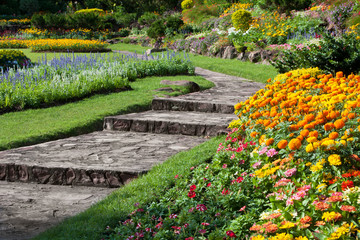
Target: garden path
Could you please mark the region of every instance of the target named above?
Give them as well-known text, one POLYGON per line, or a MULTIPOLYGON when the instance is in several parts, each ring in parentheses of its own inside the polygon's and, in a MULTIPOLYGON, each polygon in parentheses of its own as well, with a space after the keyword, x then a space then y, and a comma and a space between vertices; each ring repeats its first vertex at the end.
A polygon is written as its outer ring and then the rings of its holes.
POLYGON ((136 113, 105 118, 103 131, 0 152, 0 181, 0 197, 0 239, 5 240, 15 239, 19 240, 28 239, 69 217, 81 212, 109 194, 115 189, 151 169, 154 165, 159 164, 172 155, 189 149, 205 141, 209 137, 224 133, 229 122, 236 117, 233 114, 233 107, 237 102, 243 101, 265 85, 240 78, 214 72, 196 67, 196 74, 216 83, 214 88, 177 97, 157 98, 153 101, 153 110, 141 113, 136 113))

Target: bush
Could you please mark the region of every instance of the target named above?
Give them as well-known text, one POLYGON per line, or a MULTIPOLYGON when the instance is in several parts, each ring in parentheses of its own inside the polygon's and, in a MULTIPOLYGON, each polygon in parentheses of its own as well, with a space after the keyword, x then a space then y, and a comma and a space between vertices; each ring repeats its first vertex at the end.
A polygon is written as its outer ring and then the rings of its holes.
POLYGON ((197 5, 191 9, 187 9, 183 10, 182 15, 183 13, 183 19, 185 23, 190 23, 199 24, 204 21, 214 17, 218 17, 219 15, 219 10, 217 6, 218 5, 205 6, 207 5, 197 5))
POLYGON ((55 29, 64 28, 67 22, 66 21, 65 15, 61 14, 53 14, 50 13, 42 15, 45 22, 45 27, 48 29, 55 29))
POLYGON ((193 7, 194 5, 194 4, 193 0, 185 0, 181 2, 181 8, 184 9, 189 9, 193 7))
POLYGON ((118 24, 123 28, 129 27, 131 23, 135 22, 136 17, 136 13, 127 13, 123 7, 119 6, 116 9, 115 14, 114 12, 114 17, 117 23, 118 24))
POLYGON ((67 15, 67 19, 68 27, 73 28, 84 28, 94 30, 103 29, 104 27, 103 23, 103 19, 98 12, 94 11, 89 11, 91 12, 82 12, 78 13, 70 14, 67 15))
POLYGON ((251 14, 249 11, 242 9, 239 10, 232 14, 232 17, 231 17, 233 25, 234 26, 236 30, 241 30, 246 31, 250 26, 252 18, 251 14))
POLYGON ((345 74, 356 73, 360 71, 360 47, 355 35, 344 35, 341 37, 335 37, 328 34, 325 34, 319 44, 319 46, 314 44, 300 48, 298 47, 292 47, 292 49, 284 51, 284 56, 271 64, 274 66, 282 73, 298 68, 302 68, 317 67, 328 72, 333 73, 331 72, 342 70, 345 74))
POLYGON ((257 3, 261 8, 271 10, 277 10, 281 12, 281 13, 285 13, 290 14, 291 9, 292 10, 302 10, 306 8, 311 7, 310 6, 312 2, 311 0, 290 0, 292 1, 284 0, 261 0, 257 3))
POLYGON ((44 29, 46 25, 45 26, 45 21, 43 17, 43 15, 39 14, 34 14, 31 19, 31 25, 36 28, 39 28, 44 29))
POLYGON ((30 59, 26 57, 26 56, 22 51, 16 50, 0 50, 0 69, 6 69, 14 67, 22 67, 27 66, 31 64, 30 59))
POLYGON ((130 30, 128 29, 119 29, 118 34, 116 34, 120 37, 125 37, 129 36, 130 32, 130 30))
POLYGON ((151 24, 150 28, 148 29, 147 34, 150 38, 157 39, 165 35, 165 31, 166 27, 165 28, 164 20, 160 19, 151 24))
POLYGON ((168 17, 165 20, 165 24, 168 31, 175 32, 173 31, 178 32, 181 27, 182 27, 184 23, 182 19, 178 16, 173 15, 168 17))
POLYGON ((159 19, 159 15, 156 14, 152 12, 148 12, 144 13, 138 20, 138 23, 141 25, 149 26, 155 21, 159 19))

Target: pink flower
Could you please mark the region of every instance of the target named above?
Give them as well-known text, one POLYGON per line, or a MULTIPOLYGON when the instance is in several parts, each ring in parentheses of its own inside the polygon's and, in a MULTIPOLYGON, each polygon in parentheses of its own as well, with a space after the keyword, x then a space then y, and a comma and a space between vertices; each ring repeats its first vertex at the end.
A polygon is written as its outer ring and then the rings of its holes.
POLYGON ((185 240, 194 240, 194 238, 192 237, 187 237, 189 238, 185 238, 185 240))
POLYGON ((158 223, 155 227, 155 228, 160 229, 162 227, 163 223, 162 222, 158 223))
POLYGON ((176 230, 181 230, 181 227, 175 226, 170 227, 176 230))
POLYGON ((261 155, 267 152, 269 150, 267 149, 269 148, 265 147, 257 153, 259 153, 259 155, 261 155))
POLYGON ((178 175, 179 174, 175 175, 175 179, 176 179, 180 176, 178 175))
POLYGON ((243 206, 242 209, 241 207, 239 211, 242 212, 240 211, 245 211, 246 206, 243 206))
POLYGON ((206 233, 206 229, 200 229, 199 232, 201 234, 205 234, 206 233))
POLYGON ((276 155, 278 152, 273 148, 271 149, 266 153, 268 157, 272 157, 276 155))
POLYGON ((227 168, 227 164, 223 164, 222 168, 225 168, 223 169, 227 168))
POLYGON ((196 209, 202 212, 207 210, 207 207, 203 204, 198 204, 196 207, 196 209))
POLYGON ((251 166, 256 169, 257 167, 261 165, 261 161, 259 161, 255 163, 251 166))
POLYGON ((187 211, 190 212, 190 213, 194 211, 194 207, 191 208, 187 211))
POLYGON ((186 228, 189 226, 188 222, 187 224, 186 222, 183 227, 186 228))
POLYGON ((208 223, 205 222, 201 223, 201 225, 206 226, 211 225, 208 223))
POLYGON ((207 187, 210 187, 211 185, 211 183, 209 183, 208 182, 207 187))
POLYGON ((218 212, 218 213, 215 214, 215 217, 217 217, 221 215, 222 214, 218 212))
POLYGON ((172 214, 168 217, 171 219, 173 219, 177 218, 177 215, 176 214, 172 214))
POLYGON ((139 222, 136 227, 136 229, 142 228, 141 227, 141 222, 139 222))
POLYGON ((154 231, 150 228, 145 228, 145 231, 148 232, 152 232, 154 231))
POLYGON ((233 155, 230 157, 231 160, 235 158, 235 154, 231 154, 233 155))
POLYGON ((297 171, 297 169, 295 168, 294 168, 287 170, 284 174, 286 177, 290 177, 294 175, 297 171))

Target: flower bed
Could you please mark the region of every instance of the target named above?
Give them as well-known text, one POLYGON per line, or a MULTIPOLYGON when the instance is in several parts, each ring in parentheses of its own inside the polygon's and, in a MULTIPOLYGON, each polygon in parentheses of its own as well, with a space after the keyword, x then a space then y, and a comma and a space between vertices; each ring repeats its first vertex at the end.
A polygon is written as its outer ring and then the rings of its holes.
POLYGON ((194 67, 190 62, 180 57, 170 54, 161 58, 149 61, 139 60, 130 56, 125 57, 122 55, 116 54, 112 55, 99 54, 83 55, 63 55, 48 62, 45 55, 45 62, 32 68, 14 69, 10 69, 0 74, 0 113, 28 108, 34 108, 52 105, 80 99, 95 93, 103 93, 129 89, 129 81, 133 81, 139 77, 184 74, 194 74, 194 67))
POLYGON ((121 219, 120 224, 114 228, 107 227, 108 239, 242 239, 263 240, 352 239, 357 239, 359 199, 360 152, 359 139, 360 76, 352 74, 346 77, 340 71, 335 76, 322 74, 320 70, 315 69, 298 70, 279 75, 264 88, 244 102, 235 105, 235 113, 240 117, 229 125, 233 128, 211 161, 191 168, 188 174, 175 176, 176 182, 174 186, 157 192, 158 199, 148 203, 139 203, 127 219, 121 219))
POLYGON ((108 43, 102 41, 94 40, 70 39, 41 39, 31 40, 9 39, 2 39, 0 42, 0 48, 31 48, 32 51, 37 52, 49 51, 54 52, 98 52, 111 51, 107 47, 108 43))
POLYGON ((0 69, 6 69, 10 67, 23 67, 27 66, 31 64, 30 60, 28 59, 22 51, 16 50, 0 50, 0 69))

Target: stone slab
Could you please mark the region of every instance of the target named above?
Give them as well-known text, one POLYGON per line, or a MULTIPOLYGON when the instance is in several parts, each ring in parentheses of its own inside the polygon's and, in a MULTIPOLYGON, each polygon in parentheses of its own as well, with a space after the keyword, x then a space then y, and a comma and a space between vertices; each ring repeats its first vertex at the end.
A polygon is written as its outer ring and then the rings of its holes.
POLYGON ((62 186, 25 183, 0 181, 0 240, 26 240, 31 238, 51 227, 59 223, 66 218, 73 216, 85 210, 111 193, 115 189, 104 188, 82 187, 62 186))
POLYGON ((197 136, 214 136, 225 133, 229 123, 237 117, 233 114, 227 114, 196 112, 165 111, 155 111, 150 111, 107 117, 104 119, 104 129, 109 130, 144 132, 160 133, 167 134, 179 134, 197 136))
POLYGON ((26 182, 34 182, 44 184, 73 185, 79 185, 105 187, 118 187, 133 178, 150 170, 153 166, 161 163, 171 156, 181 151, 187 150, 207 140, 199 137, 187 136, 144 133, 107 131, 103 131, 44 143, 0 152, 0 174, 1 180, 26 182))

